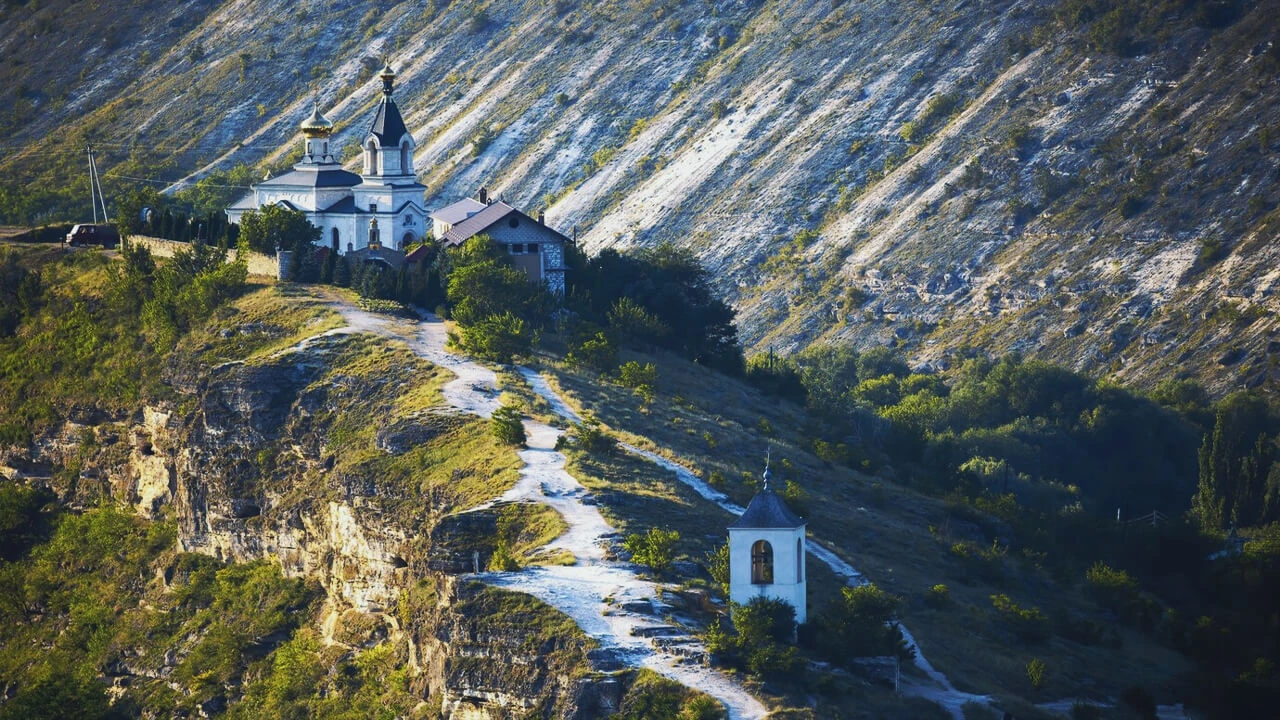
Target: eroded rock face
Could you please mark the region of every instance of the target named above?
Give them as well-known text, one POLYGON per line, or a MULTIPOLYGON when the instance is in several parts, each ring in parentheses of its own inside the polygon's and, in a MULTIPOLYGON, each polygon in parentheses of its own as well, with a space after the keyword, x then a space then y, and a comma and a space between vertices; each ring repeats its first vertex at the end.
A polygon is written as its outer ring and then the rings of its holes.
POLYGON ((585 636, 549 632, 548 625, 563 621, 558 612, 523 595, 451 577, 437 588, 439 601, 432 613, 419 615, 407 630, 419 652, 427 658, 422 677, 424 694, 440 695, 445 717, 490 720, 524 717, 536 708, 538 716, 587 720, 617 711, 626 687, 617 679, 588 673, 590 651, 585 636))
MULTIPOLYGON (((323 360, 346 340, 339 339, 257 364, 226 364, 208 369, 177 361, 168 369, 179 398, 171 404, 143 408, 136 416, 64 423, 26 447, 0 456, 4 476, 50 487, 71 507, 90 507, 104 496, 126 501, 147 518, 171 517, 177 524, 179 548, 232 561, 277 560, 285 575, 315 579, 329 596, 321 633, 327 642, 349 644, 335 629, 344 616, 366 617, 378 630, 368 641, 407 643, 416 692, 423 698, 440 697, 446 718, 504 718, 519 716, 536 707, 553 708, 556 717, 597 717, 617 692, 581 677, 590 664, 577 633, 530 642, 528 618, 549 612, 557 623, 564 618, 545 606, 512 614, 505 621, 495 622, 490 611, 502 605, 488 594, 503 592, 468 583, 461 590, 450 575, 473 572, 476 548, 487 566, 497 519, 491 511, 449 516, 440 525, 428 514, 392 510, 406 498, 392 496, 380 479, 335 469, 333 432, 340 418, 358 417, 365 391, 358 379, 333 375, 323 360), (409 627, 401 627, 403 591, 426 578, 441 588, 434 605, 413 611, 409 627)), ((391 456, 432 441, 460 418, 429 413, 379 425, 375 433, 376 449, 391 456)), ((113 669, 121 678, 134 673, 129 666, 113 669)))

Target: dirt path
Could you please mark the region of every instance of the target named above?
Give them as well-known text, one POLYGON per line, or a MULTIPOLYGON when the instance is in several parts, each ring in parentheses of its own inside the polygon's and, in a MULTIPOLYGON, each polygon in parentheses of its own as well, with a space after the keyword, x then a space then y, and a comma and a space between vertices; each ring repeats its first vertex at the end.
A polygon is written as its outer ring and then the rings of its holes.
MULTIPOLYGON (((943 706, 956 718, 963 720, 962 707, 969 702, 988 706, 991 702, 990 696, 973 694, 957 690, 945 675, 935 669, 926 658, 914 637, 905 626, 899 625, 907 644, 915 651, 914 664, 930 679, 926 683, 910 677, 904 677, 901 689, 904 694, 928 699, 943 706)), ((684 466, 652 452, 629 445, 622 444, 627 451, 641 456, 674 473, 681 482, 690 487, 702 497, 715 503, 731 514, 741 515, 745 509, 731 502, 727 496, 713 488, 684 466)), ((863 585, 869 582, 864 576, 830 549, 811 537, 807 545, 809 554, 825 564, 850 585, 863 585)))
MULTIPOLYGON (((732 679, 700 663, 705 650, 684 628, 664 621, 674 610, 659 600, 656 585, 637 576, 632 564, 608 560, 605 549, 618 534, 591 502, 587 490, 565 470, 565 457, 554 448, 562 431, 541 422, 526 420, 527 448, 519 454, 525 465, 515 486, 493 501, 527 501, 550 505, 563 517, 570 528, 546 548, 570 552, 578 561, 572 566, 534 566, 515 572, 488 572, 474 576, 488 584, 530 594, 572 617, 582 630, 597 640, 601 648, 593 653, 604 666, 640 666, 710 695, 724 704, 732 720, 755 720, 767 715, 767 709, 732 679)), ((385 318, 337 301, 334 305, 348 326, 326 333, 367 332, 406 341, 415 354, 457 375, 442 390, 447 403, 458 410, 488 418, 499 405, 496 377, 492 371, 444 349, 447 338, 444 324, 433 318, 417 324, 385 318)), ((577 417, 535 372, 520 369, 536 392, 545 396, 556 411, 572 419, 577 417)))

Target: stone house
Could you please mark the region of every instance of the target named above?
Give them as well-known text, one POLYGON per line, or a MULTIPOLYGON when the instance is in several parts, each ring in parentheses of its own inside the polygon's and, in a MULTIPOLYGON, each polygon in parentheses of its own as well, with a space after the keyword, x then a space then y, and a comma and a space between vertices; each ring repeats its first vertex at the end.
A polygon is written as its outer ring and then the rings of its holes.
POLYGON ((438 238, 442 248, 455 247, 478 235, 487 235, 506 253, 514 266, 523 271, 535 282, 543 283, 554 293, 563 294, 565 290, 565 246, 571 242, 569 238, 545 224, 545 216, 541 213, 534 219, 505 202, 492 200, 482 188, 478 199, 464 199, 432 214, 433 221, 448 225, 448 229, 438 238))

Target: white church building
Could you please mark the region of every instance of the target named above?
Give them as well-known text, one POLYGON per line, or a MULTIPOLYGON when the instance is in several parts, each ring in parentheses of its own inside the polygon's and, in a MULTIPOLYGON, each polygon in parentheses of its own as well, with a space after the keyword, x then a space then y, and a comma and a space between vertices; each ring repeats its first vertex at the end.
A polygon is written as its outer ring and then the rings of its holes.
POLYGON ((274 204, 304 212, 308 220, 323 232, 319 243, 343 254, 373 245, 402 251, 408 244, 422 240, 429 232, 429 219, 423 202, 424 186, 417 181, 413 164, 415 143, 391 95, 396 74, 388 64, 379 72, 383 83, 382 96, 368 131, 362 141, 363 167, 359 175, 342 168, 329 141, 335 126, 315 108, 312 115, 300 125, 304 143, 302 160, 288 173, 252 185, 251 192, 227 209, 229 222, 238 223, 245 212, 274 204))
POLYGON ((793 607, 797 624, 805 624, 807 617, 807 588, 805 564, 806 552, 805 521, 793 513, 769 485, 769 472, 766 467, 763 478, 763 487, 752 499, 743 514, 729 527, 730 601, 747 605, 755 596, 785 601, 793 607))

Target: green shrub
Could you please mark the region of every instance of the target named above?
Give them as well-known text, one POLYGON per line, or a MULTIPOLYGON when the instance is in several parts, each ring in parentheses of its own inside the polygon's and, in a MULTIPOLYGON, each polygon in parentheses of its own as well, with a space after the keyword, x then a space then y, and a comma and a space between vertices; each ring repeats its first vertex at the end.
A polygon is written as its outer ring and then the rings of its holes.
POLYGON ((801 661, 795 648, 789 645, 796 635, 795 609, 785 601, 757 596, 745 605, 734 604, 731 610, 731 617, 737 633, 737 644, 748 671, 757 676, 772 673, 790 673, 800 666, 801 661))
POLYGON ((510 312, 505 312, 500 314, 486 317, 470 325, 459 325, 456 340, 462 350, 484 360, 507 363, 513 361, 516 356, 528 354, 532 348, 532 333, 524 321, 510 312))
POLYGON ((491 571, 512 572, 520 570, 521 566, 505 542, 499 541, 490 560, 488 568, 491 571))
POLYGON ((642 364, 633 360, 625 363, 618 368, 619 381, 623 386, 635 389, 649 388, 651 393, 656 386, 658 378, 658 372, 656 366, 652 363, 646 363, 642 364))
POLYGON ((616 346, 605 332, 597 332, 592 336, 575 343, 571 341, 564 360, 572 367, 582 367, 589 368, 603 374, 610 372, 617 367, 618 359, 618 350, 616 346))
POLYGON ((617 440, 605 432, 600 426, 598 421, 588 418, 583 422, 572 425, 566 433, 557 440, 556 449, 562 449, 567 446, 572 446, 589 454, 611 454, 616 450, 617 440))
POLYGON ((1007 623, 1022 642, 1033 644, 1044 643, 1052 637, 1052 629, 1048 618, 1038 607, 1024 608, 1018 605, 1005 594, 996 594, 991 596, 993 608, 1007 623))
POLYGON ((944 584, 934 584, 925 594, 924 601, 927 606, 936 609, 941 609, 947 607, 951 604, 951 598, 949 588, 944 584))
POLYGON ((1226 256, 1226 246, 1220 237, 1210 236, 1201 239, 1197 259, 1198 266, 1207 267, 1212 265, 1226 256))
POLYGON ((1045 680, 1046 664, 1039 658, 1034 658, 1026 665, 1026 671, 1027 677, 1033 688, 1040 689, 1043 687, 1045 680))
POLYGON ((705 566, 708 573, 719 588, 722 595, 727 597, 729 593, 730 572, 729 557, 729 548, 727 542, 719 545, 705 554, 705 566))
POLYGON ((679 533, 673 530, 669 531, 654 527, 644 534, 630 534, 624 540, 624 546, 632 555, 632 560, 660 574, 669 570, 674 559, 674 548, 680 537, 679 533))
POLYGON ((1142 198, 1136 195, 1127 193, 1123 197, 1119 207, 1119 211, 1122 217, 1126 219, 1134 217, 1141 212, 1145 204, 1142 198))
POLYGON ((512 405, 504 405, 493 412, 491 419, 491 427, 495 436, 501 442, 507 445, 518 446, 524 446, 527 439, 522 419, 522 414, 518 408, 512 405))
POLYGON ((897 624, 892 622, 902 602, 900 598, 884 591, 872 583, 860 586, 841 588, 840 597, 818 617, 816 634, 819 650, 831 661, 844 663, 856 657, 895 655, 906 660, 912 655, 897 624))

